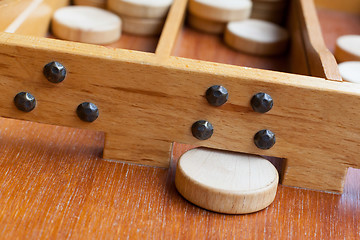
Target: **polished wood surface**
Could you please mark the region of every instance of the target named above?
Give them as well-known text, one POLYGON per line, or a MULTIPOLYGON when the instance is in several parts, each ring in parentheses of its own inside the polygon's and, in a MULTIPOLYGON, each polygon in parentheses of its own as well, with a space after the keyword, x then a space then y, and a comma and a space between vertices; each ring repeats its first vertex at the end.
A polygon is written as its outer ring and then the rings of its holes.
POLYGON ((277 195, 273 204, 265 210, 249 215, 227 215, 214 213, 194 206, 182 198, 175 189, 174 180, 176 161, 180 155, 188 146, 176 145, 173 153, 174 157, 170 169, 156 168, 105 161, 98 157, 101 153, 104 141, 103 133, 3 119, 0 122, 1 135, 0 144, 0 181, 1 185, 0 200, 0 236, 4 239, 92 239, 126 239, 126 237, 144 239, 217 239, 221 238, 262 239, 344 239, 355 239, 360 236, 360 171, 350 169, 343 195, 325 193, 286 187, 279 185, 277 195))
MULTIPOLYGON (((153 239, 217 239, 221 238, 264 239, 359 239, 360 233, 360 170, 349 169, 343 194, 339 195, 286 187, 279 185, 275 202, 265 210, 252 214, 240 216, 218 214, 195 207, 180 196, 175 189, 174 182, 176 160, 189 146, 175 144, 170 169, 148 167, 107 161, 100 159, 104 143, 103 133, 4 119, 0 119, 0 125, 0 237, 4 239, 124 239, 128 238, 153 239)), ((328 47, 332 48, 337 35, 356 33, 359 20, 358 16, 350 16, 326 10, 319 10, 320 18, 328 47), (331 25, 328 19, 334 15, 331 25)), ((207 53, 211 57, 219 57, 229 61, 245 61, 234 56, 226 57, 227 52, 207 53)), ((270 62, 262 67, 272 67, 270 62)), ((261 67, 260 60, 257 66, 261 67)), ((133 42, 129 36, 128 41, 133 42)))
POLYGON ((316 5, 319 6, 327 8, 330 8, 339 11, 345 11, 347 12, 360 14, 360 1, 356 0, 314 0, 316 5))

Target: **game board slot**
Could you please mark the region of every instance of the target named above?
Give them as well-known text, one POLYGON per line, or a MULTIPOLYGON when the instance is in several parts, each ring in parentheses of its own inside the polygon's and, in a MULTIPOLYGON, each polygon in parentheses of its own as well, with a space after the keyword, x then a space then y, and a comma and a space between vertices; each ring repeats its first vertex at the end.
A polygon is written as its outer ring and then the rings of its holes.
MULTIPOLYGON (((7 21, 8 22, 2 21, 0 25, 0 31, 30 36, 53 38, 60 39, 53 31, 51 24, 55 10, 68 5, 70 1, 66 0, 57 1, 55 2, 47 0, 22 0, 18 1, 0 1, 0 21, 4 15, 7 21)), ((120 16, 122 23, 121 30, 122 28, 121 36, 119 39, 110 43, 99 44, 110 48, 117 48, 154 53, 156 49, 163 26, 167 17, 155 18, 149 18, 131 17, 123 15, 112 9, 110 10, 120 16)))
MULTIPOLYGON (((325 45, 318 22, 315 8, 312 2, 301 0, 296 0, 292 1, 288 1, 285 9, 285 13, 282 20, 276 19, 275 23, 287 30, 289 37, 287 49, 283 54, 274 54, 270 55, 245 53, 246 51, 237 50, 225 43, 224 30, 220 31, 221 26, 212 20, 202 21, 193 18, 193 13, 190 13, 188 9, 185 23, 179 34, 174 49, 173 47, 172 56, 180 57, 247 67, 291 73, 319 77, 330 80, 341 81, 340 75, 338 71, 335 59, 325 45), (201 24, 202 31, 197 29, 196 24, 201 24)), ((259 17, 251 15, 250 19, 259 17)))
POLYGON ((289 51, 288 50, 283 54, 272 56, 263 56, 248 54, 234 49, 225 44, 223 33, 217 34, 200 31, 190 26, 189 21, 191 21, 191 15, 188 11, 185 22, 178 36, 172 55, 175 56, 206 61, 223 63, 232 65, 278 71, 283 72, 290 72, 289 55, 289 51), (216 52, 212 50, 216 48, 216 52))
POLYGON ((173 53, 173 56, 188 58, 199 60, 222 63, 247 67, 257 68, 285 72, 289 72, 288 59, 288 55, 283 55, 272 57, 262 57, 238 52, 225 45, 223 41, 222 36, 202 33, 185 25, 180 34, 173 53), (210 52, 209 49, 212 49, 210 52), (212 50, 216 49, 216 51, 212 50))

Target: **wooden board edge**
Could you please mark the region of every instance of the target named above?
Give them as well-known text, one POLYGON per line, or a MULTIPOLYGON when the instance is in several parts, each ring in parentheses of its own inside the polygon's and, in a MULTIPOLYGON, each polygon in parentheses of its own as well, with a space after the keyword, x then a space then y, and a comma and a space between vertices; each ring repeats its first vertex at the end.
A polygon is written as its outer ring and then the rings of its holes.
POLYGON ((331 53, 326 46, 323 38, 315 6, 313 0, 295 0, 298 4, 298 9, 299 19, 301 24, 302 32, 310 69, 310 75, 320 77, 330 80, 337 81, 342 81, 335 57, 331 53))

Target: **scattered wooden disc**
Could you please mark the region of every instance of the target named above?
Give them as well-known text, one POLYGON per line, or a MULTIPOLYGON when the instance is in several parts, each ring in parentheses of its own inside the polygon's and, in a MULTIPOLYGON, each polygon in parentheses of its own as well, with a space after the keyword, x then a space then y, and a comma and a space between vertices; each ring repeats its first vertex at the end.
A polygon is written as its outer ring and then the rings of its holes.
POLYGON ((106 0, 73 0, 74 5, 91 6, 101 8, 105 8, 106 6, 106 0))
POLYGON ((226 25, 226 23, 222 22, 218 22, 205 19, 198 17, 192 14, 189 14, 188 17, 188 22, 190 26, 198 30, 208 33, 216 34, 220 34, 224 32, 226 25))
POLYGON ((338 62, 351 61, 360 61, 360 35, 345 35, 338 38, 336 43, 335 54, 334 54, 338 62))
POLYGON ((340 73, 344 81, 346 81, 356 83, 360 83, 360 61, 349 61, 347 62, 343 62, 338 65, 340 73))
POLYGON ((122 16, 136 17, 141 18, 161 18, 161 19, 165 18, 171 5, 174 0, 108 0, 108 9, 122 16))
POLYGON ((271 204, 275 197, 279 178, 276 168, 267 160, 257 156, 199 148, 191 150, 185 153, 179 160, 176 171, 175 183, 179 192, 183 197, 196 205, 206 209, 221 213, 236 214, 244 214, 258 211, 265 208, 271 204))
POLYGON ((102 9, 86 6, 69 6, 57 10, 54 14, 52 21, 52 30, 54 35, 59 38, 72 41, 77 41, 86 43, 101 44, 111 43, 118 40, 121 35, 121 20, 117 15, 102 9))
POLYGON ((247 53, 266 56, 275 55, 279 54, 284 53, 287 48, 288 39, 289 37, 287 31, 283 28, 273 23, 261 20, 253 19, 248 19, 248 20, 233 22, 228 23, 225 33, 224 39, 227 44, 233 48, 240 51, 247 53))
POLYGON ((165 19, 147 18, 149 19, 143 18, 138 18, 125 16, 121 16, 122 22, 123 23, 122 28, 124 32, 131 34, 145 36, 159 35, 162 31, 165 21, 165 19))
POLYGON ((206 19, 218 22, 225 22, 241 20, 247 19, 250 15, 251 11, 252 3, 250 0, 189 0, 189 11, 194 15, 206 19))

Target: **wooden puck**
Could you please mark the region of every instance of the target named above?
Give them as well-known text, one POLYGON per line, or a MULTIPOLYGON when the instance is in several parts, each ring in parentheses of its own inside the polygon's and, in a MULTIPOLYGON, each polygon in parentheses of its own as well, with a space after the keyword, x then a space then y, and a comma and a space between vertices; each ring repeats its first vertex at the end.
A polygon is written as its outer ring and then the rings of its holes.
POLYGON ((224 38, 225 42, 231 47, 235 49, 246 53, 265 56, 276 55, 284 53, 287 48, 288 40, 289 37, 287 31, 283 28, 273 23, 261 20, 253 19, 249 19, 243 21, 231 22, 227 25, 224 38))
POLYGON ((334 54, 338 62, 353 61, 360 61, 360 35, 345 35, 338 38, 336 43, 335 54, 334 54))
POLYGON ((121 35, 121 19, 116 15, 103 9, 86 6, 69 6, 57 10, 54 14, 52 21, 52 30, 54 35, 59 38, 72 41, 97 44, 105 44, 117 41, 121 35))
POLYGON ((208 33, 215 34, 221 34, 225 31, 226 25, 226 23, 222 22, 218 22, 205 19, 198 17, 192 14, 189 14, 188 17, 188 24, 195 29, 208 33))
POLYGON ((122 22, 123 23, 122 28, 124 32, 131 34, 144 36, 148 36, 159 35, 162 31, 165 21, 165 19, 145 18, 138 18, 125 16, 121 16, 122 22))
POLYGON ((74 5, 91 6, 101 8, 105 8, 106 6, 106 0, 73 0, 74 5))
POLYGON ((165 18, 173 1, 174 0, 108 0, 108 9, 122 16, 136 17, 141 18, 158 18, 162 19, 165 18))
POLYGON ((268 161, 258 156, 199 148, 188 151, 180 158, 176 169, 175 184, 179 192, 184 198, 198 206, 216 212, 231 214, 242 214, 255 212, 265 208, 273 202, 276 194, 279 179, 277 169, 268 161))
POLYGON ((360 83, 360 61, 349 61, 347 62, 343 62, 338 65, 340 73, 344 81, 346 81, 354 83, 360 83))
POLYGON ((251 11, 252 3, 250 0, 189 0, 189 10, 193 15, 209 20, 219 22, 225 22, 241 20, 247 19, 250 15, 251 11))

